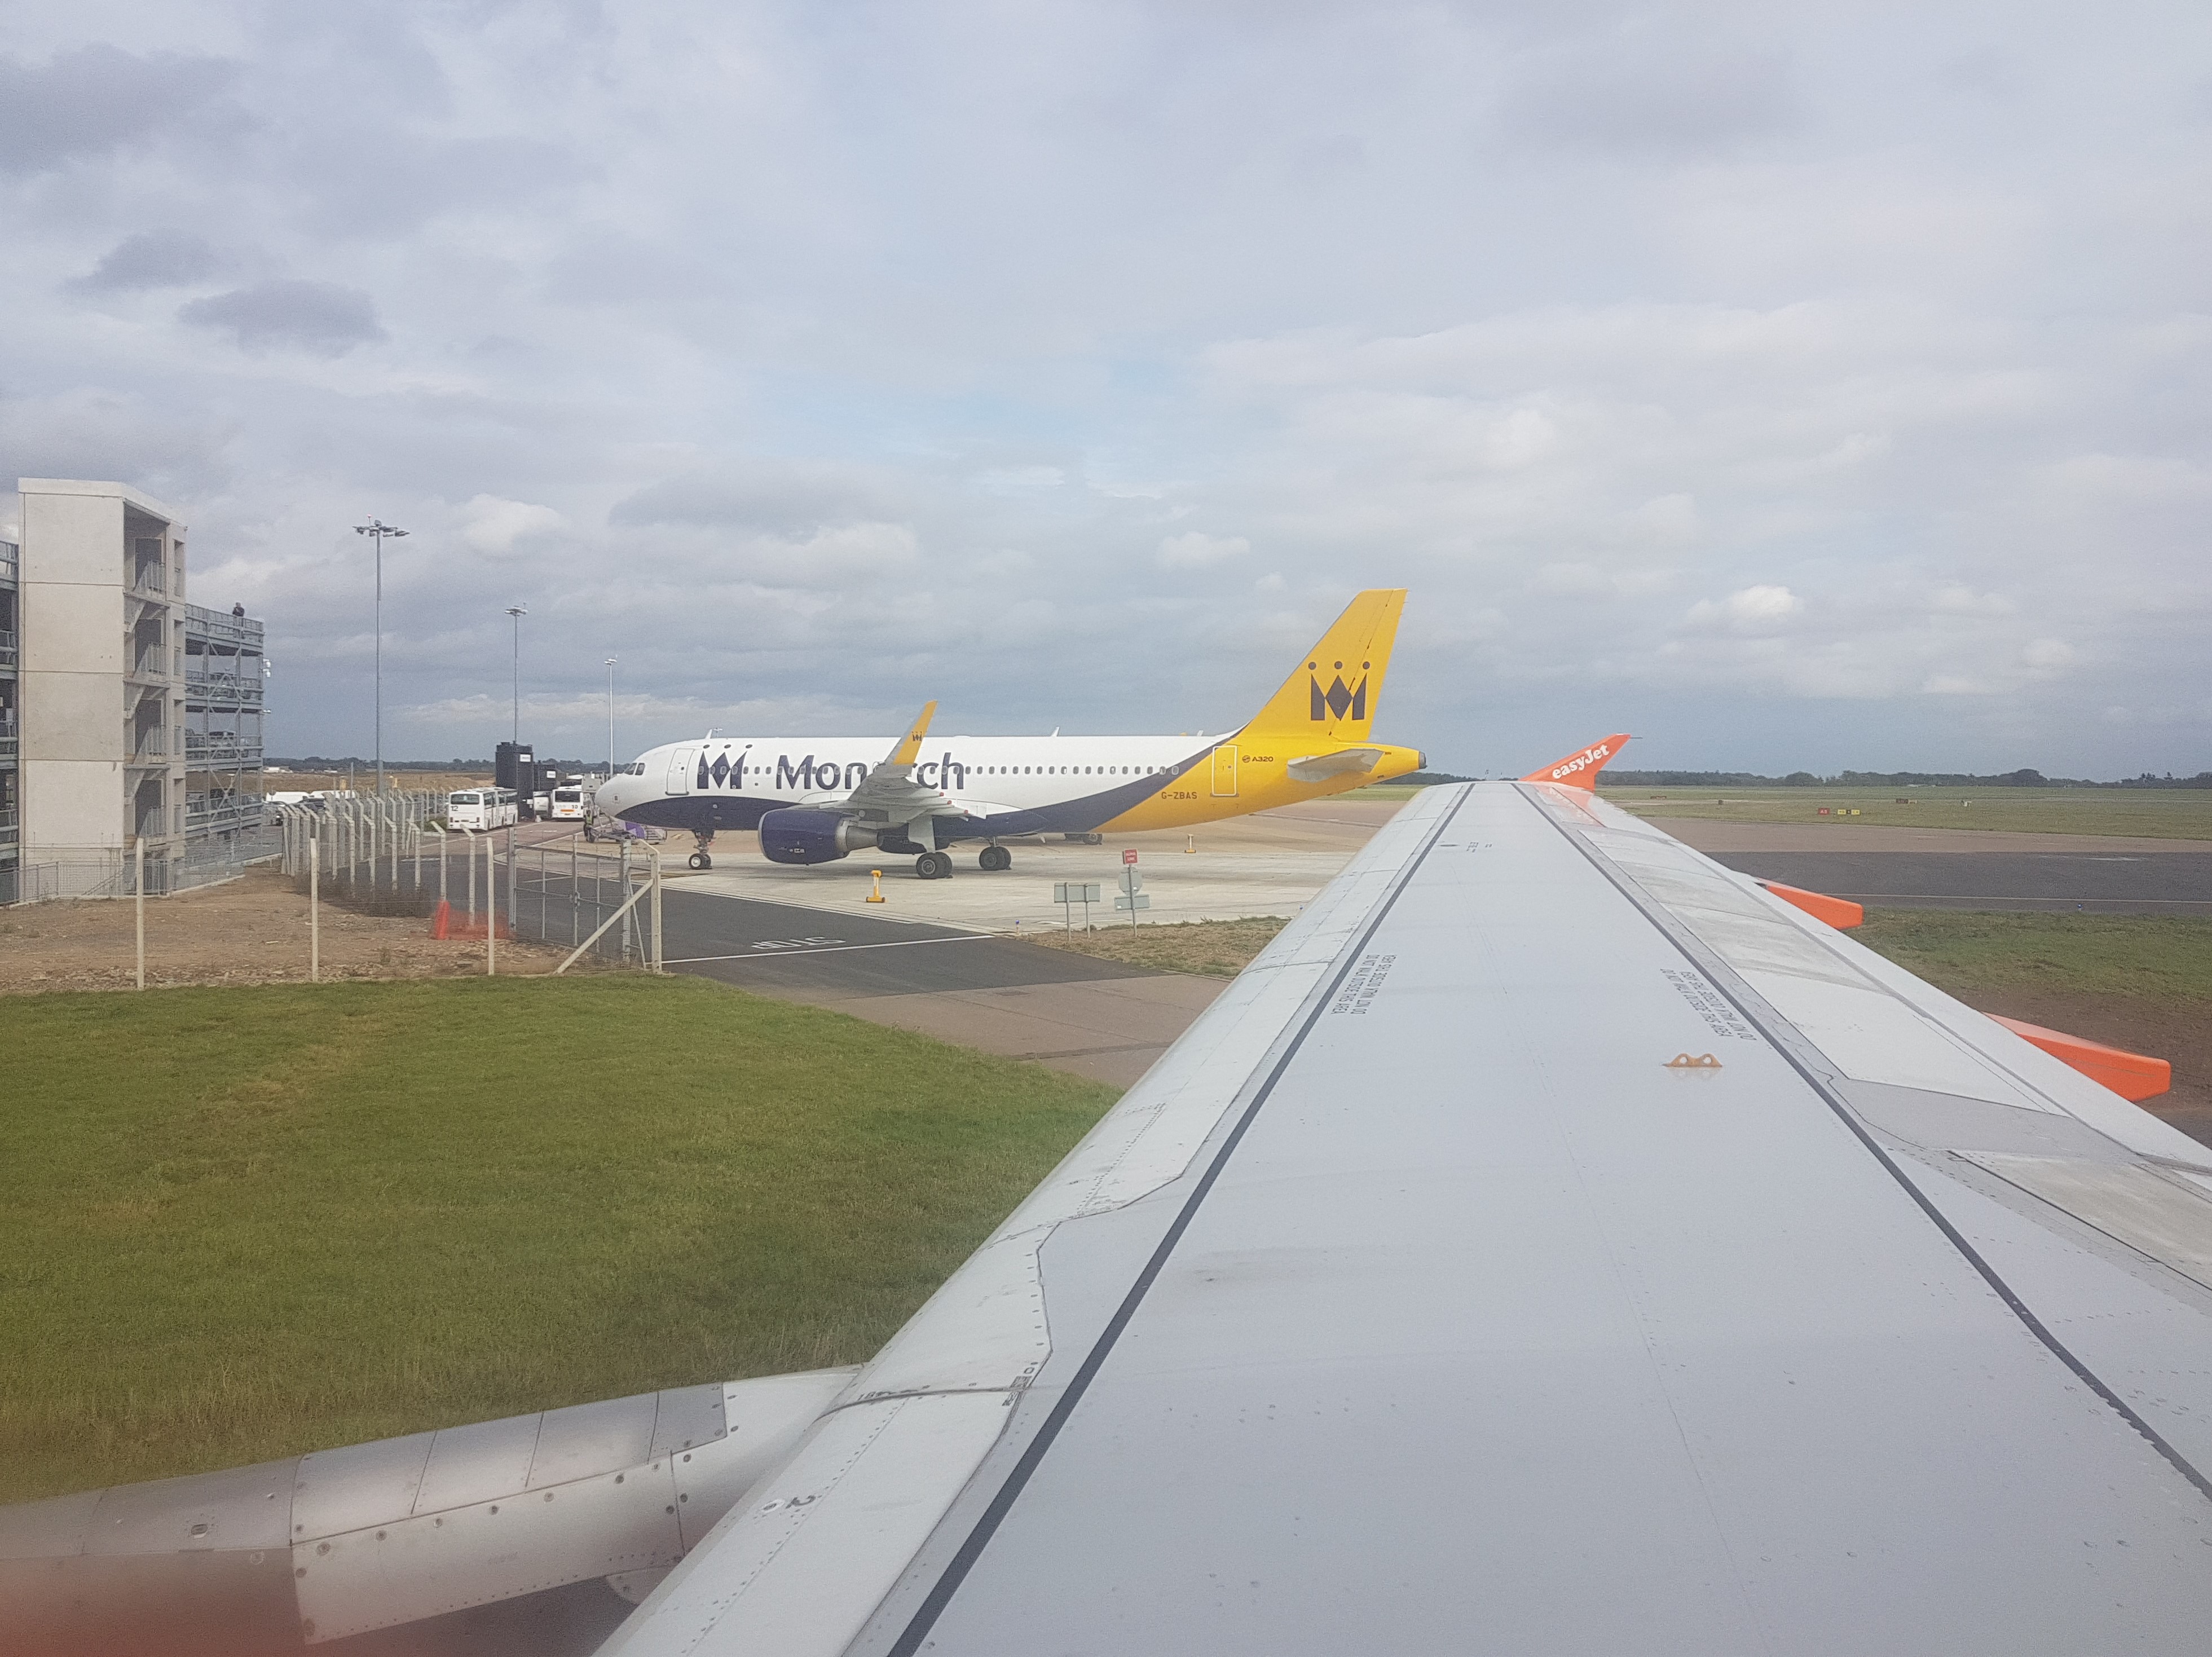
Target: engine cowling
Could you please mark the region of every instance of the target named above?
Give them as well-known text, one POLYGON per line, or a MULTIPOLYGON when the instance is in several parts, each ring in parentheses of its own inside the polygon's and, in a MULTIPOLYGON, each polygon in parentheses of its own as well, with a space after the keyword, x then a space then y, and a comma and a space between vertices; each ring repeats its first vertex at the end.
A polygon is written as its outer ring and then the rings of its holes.
POLYGON ((769 860, 787 865, 812 865, 842 859, 854 851, 875 847, 880 839, 878 829, 834 811, 817 808, 799 807, 769 811, 761 817, 758 828, 762 852, 769 860))

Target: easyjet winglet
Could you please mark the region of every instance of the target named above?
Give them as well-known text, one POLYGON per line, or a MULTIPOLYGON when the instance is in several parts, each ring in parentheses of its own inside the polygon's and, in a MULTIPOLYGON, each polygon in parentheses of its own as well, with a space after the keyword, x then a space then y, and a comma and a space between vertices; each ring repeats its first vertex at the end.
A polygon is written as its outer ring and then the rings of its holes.
POLYGON ((1631 737, 1626 732, 1610 736, 1598 743, 1528 774, 1521 781, 1540 782, 1594 791, 1598 772, 1616 756, 1631 737))

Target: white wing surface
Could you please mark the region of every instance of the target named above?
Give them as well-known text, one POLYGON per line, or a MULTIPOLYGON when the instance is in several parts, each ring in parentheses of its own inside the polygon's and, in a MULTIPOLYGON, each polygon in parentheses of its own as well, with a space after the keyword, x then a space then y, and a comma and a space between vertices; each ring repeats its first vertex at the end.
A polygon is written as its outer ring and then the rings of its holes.
POLYGON ((1752 1654, 2202 1652, 2212 1615, 2212 1157, 2199 1145, 1741 877, 1587 795, 1542 784, 1431 789, 1373 841, 943 1289, 615 1637, 621 1654, 1419 1651, 1752 1654))

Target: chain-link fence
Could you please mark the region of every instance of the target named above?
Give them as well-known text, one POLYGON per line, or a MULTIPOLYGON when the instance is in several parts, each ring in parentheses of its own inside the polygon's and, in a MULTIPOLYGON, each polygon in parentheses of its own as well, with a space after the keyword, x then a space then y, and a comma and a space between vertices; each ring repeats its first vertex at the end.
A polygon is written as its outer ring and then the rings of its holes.
POLYGON ((359 912, 383 915, 420 915, 434 938, 483 939, 495 956, 500 942, 519 939, 565 949, 561 970, 585 957, 609 965, 659 970, 660 888, 658 852, 629 840, 586 841, 581 834, 507 829, 474 834, 447 828, 436 814, 442 796, 396 792, 285 806, 281 828, 283 871, 301 890, 359 912))
POLYGON ((153 896, 167 895, 234 878, 255 865, 276 859, 282 850, 282 828, 271 823, 239 829, 188 844, 177 854, 140 858, 136 848, 0 867, 0 907, 50 901, 63 898, 108 899, 134 896, 138 889, 142 867, 145 893, 153 896))

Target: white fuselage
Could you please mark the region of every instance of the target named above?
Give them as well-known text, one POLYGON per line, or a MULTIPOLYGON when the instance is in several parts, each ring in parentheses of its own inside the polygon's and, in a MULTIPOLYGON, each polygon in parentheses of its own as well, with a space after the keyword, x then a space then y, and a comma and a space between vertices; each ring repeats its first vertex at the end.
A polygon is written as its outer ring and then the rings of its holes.
MULTIPOLYGON (((896 737, 717 737, 659 746, 617 772, 598 792, 598 810, 631 820, 681 828, 751 828, 760 811, 793 805, 827 804, 843 799, 894 747, 896 737)), ((913 772, 916 783, 945 795, 948 810, 987 821, 1118 794, 1133 800, 1148 792, 1145 780, 1173 773, 1210 751, 1212 743, 1202 736, 957 737, 927 738, 913 772)))

